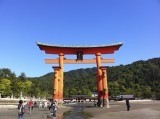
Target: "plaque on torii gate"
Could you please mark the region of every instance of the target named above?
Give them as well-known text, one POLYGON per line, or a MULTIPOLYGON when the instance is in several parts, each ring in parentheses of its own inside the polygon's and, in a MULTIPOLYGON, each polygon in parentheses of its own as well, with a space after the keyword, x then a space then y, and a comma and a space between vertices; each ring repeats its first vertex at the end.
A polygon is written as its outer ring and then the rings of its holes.
POLYGON ((59 58, 55 59, 45 59, 45 63, 48 64, 59 64, 59 66, 57 67, 53 67, 54 71, 54 82, 53 96, 53 100, 55 100, 62 104, 63 100, 63 73, 64 73, 63 69, 63 64, 96 64, 97 66, 97 75, 96 73, 97 83, 98 101, 98 105, 102 107, 104 106, 109 107, 108 91, 107 78, 107 67, 101 66, 101 63, 114 63, 114 59, 112 58, 108 59, 104 59, 100 56, 103 54, 112 54, 117 50, 123 45, 122 43, 118 43, 109 45, 88 46, 68 46, 54 45, 37 42, 38 47, 39 45, 40 50, 44 50, 46 54, 58 54, 59 56, 59 58), (94 54, 96 57, 93 59, 84 59, 83 56, 89 54, 94 54), (63 57, 66 55, 76 55, 77 57, 77 59, 67 59, 63 57))

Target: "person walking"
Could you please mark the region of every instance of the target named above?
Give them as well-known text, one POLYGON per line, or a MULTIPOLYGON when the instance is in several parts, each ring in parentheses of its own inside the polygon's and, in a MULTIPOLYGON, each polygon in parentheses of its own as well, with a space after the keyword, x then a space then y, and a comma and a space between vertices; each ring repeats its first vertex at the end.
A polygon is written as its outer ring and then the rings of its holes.
POLYGON ((44 108, 47 108, 48 104, 47 101, 44 101, 44 108))
POLYGON ((31 114, 31 110, 33 110, 33 101, 31 99, 28 103, 29 110, 29 114, 31 114))
POLYGON ((131 110, 130 109, 130 106, 129 99, 126 100, 127 111, 131 110))
POLYGON ((40 100, 39 104, 39 108, 42 108, 42 102, 40 100))
POLYGON ((49 108, 51 115, 52 116, 56 117, 57 116, 56 111, 57 113, 58 106, 56 102, 57 101, 53 101, 51 104, 51 106, 49 108))
POLYGON ((16 119, 24 119, 25 108, 22 100, 20 100, 18 106, 18 118, 16 119))

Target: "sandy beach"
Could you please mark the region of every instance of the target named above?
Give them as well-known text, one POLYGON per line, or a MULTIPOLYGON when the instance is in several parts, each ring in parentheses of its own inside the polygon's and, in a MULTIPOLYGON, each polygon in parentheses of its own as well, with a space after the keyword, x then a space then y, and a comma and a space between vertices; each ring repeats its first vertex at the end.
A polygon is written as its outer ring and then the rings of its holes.
MULTIPOLYGON (((126 106, 125 101, 121 101, 119 102, 115 101, 111 101, 110 104, 110 108, 89 107, 85 107, 84 110, 85 111, 90 113, 94 116, 89 118, 90 119, 160 119, 160 101, 143 100, 137 101, 138 100, 129 101, 131 106, 130 111, 125 111, 127 110, 126 106)), ((46 109, 40 108, 35 108, 32 112, 32 114, 25 113, 24 118, 25 119, 45 119, 47 114, 50 112, 46 109)), ((0 119, 16 119, 17 117, 17 109, 13 108, 7 109, 8 108, 2 109, 1 107, 0 112, 0 119)), ((63 106, 59 108, 57 112, 57 118, 55 119, 62 119, 62 115, 63 113, 72 109, 72 107, 67 106, 63 106)))
POLYGON ((130 111, 126 111, 127 109, 125 102, 125 101, 120 102, 116 102, 114 101, 110 102, 110 108, 85 108, 85 111, 92 113, 93 117, 89 118, 92 119, 160 119, 160 101, 154 101, 154 102, 150 100, 143 100, 137 101, 138 100, 134 100, 130 101, 130 103, 131 106, 130 111))
MULTIPOLYGON (((31 114, 28 113, 28 110, 26 110, 26 113, 24 115, 24 119, 46 119, 46 118, 49 113, 48 109, 40 108, 34 108, 34 111, 33 109, 31 114)), ((13 108, 7 109, 2 109, 1 107, 0 112, 0 119, 17 119, 17 115, 18 113, 17 109, 13 108)), ((62 119, 62 117, 63 113, 72 109, 73 108, 68 106, 66 107, 67 106, 63 106, 59 108, 57 112, 57 118, 55 119, 62 119)), ((52 119, 51 117, 50 119, 52 119)))

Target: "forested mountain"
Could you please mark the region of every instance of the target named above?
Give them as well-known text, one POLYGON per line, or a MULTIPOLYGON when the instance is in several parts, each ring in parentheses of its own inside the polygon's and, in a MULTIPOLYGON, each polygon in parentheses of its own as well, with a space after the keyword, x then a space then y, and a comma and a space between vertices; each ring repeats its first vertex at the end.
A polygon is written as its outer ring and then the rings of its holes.
MULTIPOLYGON (((108 68, 107 72, 108 80, 109 94, 110 96, 124 94, 133 94, 137 97, 142 98, 150 98, 154 96, 158 99, 160 99, 160 58, 154 58, 146 61, 142 61, 142 60, 134 62, 132 64, 109 67, 108 68)), ((39 97, 45 96, 49 97, 52 95, 53 87, 53 72, 52 72, 40 77, 31 78, 27 78, 24 73, 17 77, 8 69, 0 69, 0 90, 4 95, 8 95, 14 92, 17 97, 18 95, 18 91, 22 90, 23 91, 25 95, 36 96, 36 97, 41 96, 39 97), (5 91, 4 85, 2 89, 3 80, 7 78, 10 82, 10 92, 8 89, 8 93, 4 93, 5 91), (10 74, 5 74, 8 72, 4 70, 9 70, 10 74), (28 89, 24 88, 27 83, 28 89), (16 85, 19 88, 15 88, 16 85), (23 86, 20 85, 23 84, 23 86), (14 83, 15 85, 12 84, 14 83)), ((71 95, 80 94, 84 94, 91 95, 91 92, 95 92, 97 90, 96 81, 96 77, 95 75, 97 71, 95 66, 95 68, 91 68, 74 70, 67 72, 64 73, 64 96, 66 97, 70 97, 71 95)))
MULTIPOLYGON (((108 67, 107 73, 108 77, 108 81, 109 93, 110 97, 112 95, 129 94, 133 94, 137 97, 146 98, 152 98, 150 97, 155 96, 160 99, 160 58, 153 58, 155 59, 150 59, 146 61, 138 61, 128 65, 123 65, 111 67, 108 67)), ((97 71, 95 66, 95 68, 91 68, 74 70, 67 72, 64 73, 64 93, 65 97, 68 97, 75 94, 86 94, 91 95, 91 92, 93 92, 97 90, 96 81, 96 77, 95 75, 97 71)), ((43 86, 43 90, 48 89, 48 94, 52 92, 51 88, 53 85, 53 73, 49 73, 42 77, 38 78, 38 81, 40 78, 41 85, 41 89, 43 86)))

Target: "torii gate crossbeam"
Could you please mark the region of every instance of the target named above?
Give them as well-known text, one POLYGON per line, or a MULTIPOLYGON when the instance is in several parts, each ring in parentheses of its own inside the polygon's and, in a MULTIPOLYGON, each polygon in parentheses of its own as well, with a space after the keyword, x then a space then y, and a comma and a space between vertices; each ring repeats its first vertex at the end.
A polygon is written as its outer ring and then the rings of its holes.
MULTIPOLYGON (((89 59, 81 60, 69 59, 65 59, 63 60, 64 64, 95 64, 96 63, 96 59, 89 59)), ((59 63, 59 59, 45 59, 45 63, 48 64, 58 64, 59 63)), ((101 63, 114 63, 114 59, 101 59, 101 63)))

